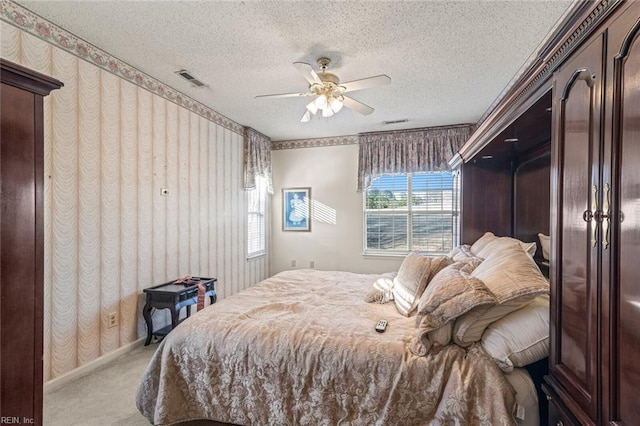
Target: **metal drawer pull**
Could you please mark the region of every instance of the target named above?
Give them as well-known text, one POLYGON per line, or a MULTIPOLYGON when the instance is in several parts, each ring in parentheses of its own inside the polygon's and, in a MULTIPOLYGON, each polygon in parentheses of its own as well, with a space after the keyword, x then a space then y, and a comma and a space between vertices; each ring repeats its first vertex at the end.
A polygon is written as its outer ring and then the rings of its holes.
POLYGON ((546 394, 546 398, 548 401, 552 401, 552 399, 553 399, 550 395, 546 394))
POLYGON ((604 194, 602 218, 604 220, 603 225, 603 248, 607 249, 609 245, 609 232, 610 226, 609 228, 610 216, 610 186, 607 182, 604 187, 604 194))
POLYGON ((594 212, 591 218, 596 217, 596 223, 592 223, 592 241, 593 247, 597 247, 597 220, 598 210, 597 206, 598 196, 598 187, 597 185, 593 185, 592 211, 594 212))
POLYGON ((562 421, 558 421, 556 425, 557 426, 564 426, 563 422, 562 421))

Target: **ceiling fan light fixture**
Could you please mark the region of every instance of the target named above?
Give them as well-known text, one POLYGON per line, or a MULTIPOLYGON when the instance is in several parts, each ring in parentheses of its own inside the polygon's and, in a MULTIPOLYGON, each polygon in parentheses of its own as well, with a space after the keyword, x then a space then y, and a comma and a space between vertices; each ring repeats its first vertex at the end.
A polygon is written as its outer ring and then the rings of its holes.
POLYGON ((326 118, 328 118, 334 115, 334 113, 332 109, 328 107, 322 110, 322 116, 326 118))
POLYGON ((388 76, 383 74, 343 83, 342 84, 338 76, 326 71, 331 60, 325 57, 318 59, 319 72, 314 71, 313 67, 307 63, 301 62, 294 62, 294 66, 301 72, 309 84, 309 91, 301 93, 286 93, 256 96, 256 98, 265 98, 316 97, 313 101, 307 104, 305 112, 300 122, 309 122, 314 115, 321 111, 323 117, 327 118, 336 114, 345 106, 363 115, 373 114, 374 109, 350 97, 344 95, 345 93, 383 85, 390 84, 391 80, 388 76))
POLYGON ((314 100, 307 105, 306 108, 311 114, 316 114, 319 108, 318 107, 316 104, 316 101, 314 100))
POLYGON ((328 105, 327 97, 323 94, 322 94, 314 101, 317 108, 324 110, 328 105))
POLYGON ((338 98, 332 97, 331 97, 329 101, 329 105, 333 113, 337 113, 342 109, 343 105, 343 104, 338 98))

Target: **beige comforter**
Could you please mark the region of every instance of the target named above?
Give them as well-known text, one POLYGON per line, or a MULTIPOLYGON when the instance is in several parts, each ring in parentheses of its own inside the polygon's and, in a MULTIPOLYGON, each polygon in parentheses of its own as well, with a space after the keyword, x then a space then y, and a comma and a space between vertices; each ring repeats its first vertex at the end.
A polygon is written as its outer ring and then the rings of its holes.
POLYGON ((415 331, 414 319, 401 316, 392 303, 381 305, 364 303, 363 298, 377 276, 312 270, 298 270, 280 273, 251 288, 223 300, 191 317, 169 334, 159 346, 142 380, 137 397, 137 407, 153 424, 166 425, 188 420, 207 419, 243 425, 417 425, 432 424, 491 425, 516 424, 511 414, 514 403, 513 391, 494 362, 477 347, 466 350, 454 345, 449 345, 424 357, 413 356, 407 346, 415 331), (385 333, 377 333, 374 329, 377 319, 386 318, 389 324, 385 333))

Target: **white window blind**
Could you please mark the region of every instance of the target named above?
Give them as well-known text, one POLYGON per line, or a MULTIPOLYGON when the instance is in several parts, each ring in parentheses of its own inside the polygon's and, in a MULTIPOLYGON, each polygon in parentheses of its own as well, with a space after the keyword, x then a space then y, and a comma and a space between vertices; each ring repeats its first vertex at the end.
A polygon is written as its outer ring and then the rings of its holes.
POLYGON ((413 250, 428 254, 447 254, 452 248, 455 240, 454 213, 454 200, 453 173, 439 171, 420 173, 385 175, 375 178, 370 187, 364 194, 364 211, 365 233, 364 249, 366 254, 403 254, 413 250))
POLYGON ((247 226, 247 258, 260 256, 266 254, 266 206, 267 180, 262 177, 256 177, 256 188, 247 192, 248 201, 247 226))

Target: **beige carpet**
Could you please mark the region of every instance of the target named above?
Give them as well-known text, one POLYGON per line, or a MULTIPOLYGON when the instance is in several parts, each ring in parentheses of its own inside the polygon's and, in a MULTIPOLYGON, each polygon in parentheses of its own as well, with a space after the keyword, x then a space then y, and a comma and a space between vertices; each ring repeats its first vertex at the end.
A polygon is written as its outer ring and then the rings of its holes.
POLYGON ((64 387, 44 395, 44 426, 107 426, 111 425, 134 426, 149 426, 149 422, 138 412, 135 403, 135 398, 140 380, 153 353, 157 347, 157 343, 146 347, 142 346, 137 347, 132 351, 123 355, 88 375, 77 379, 64 387))

